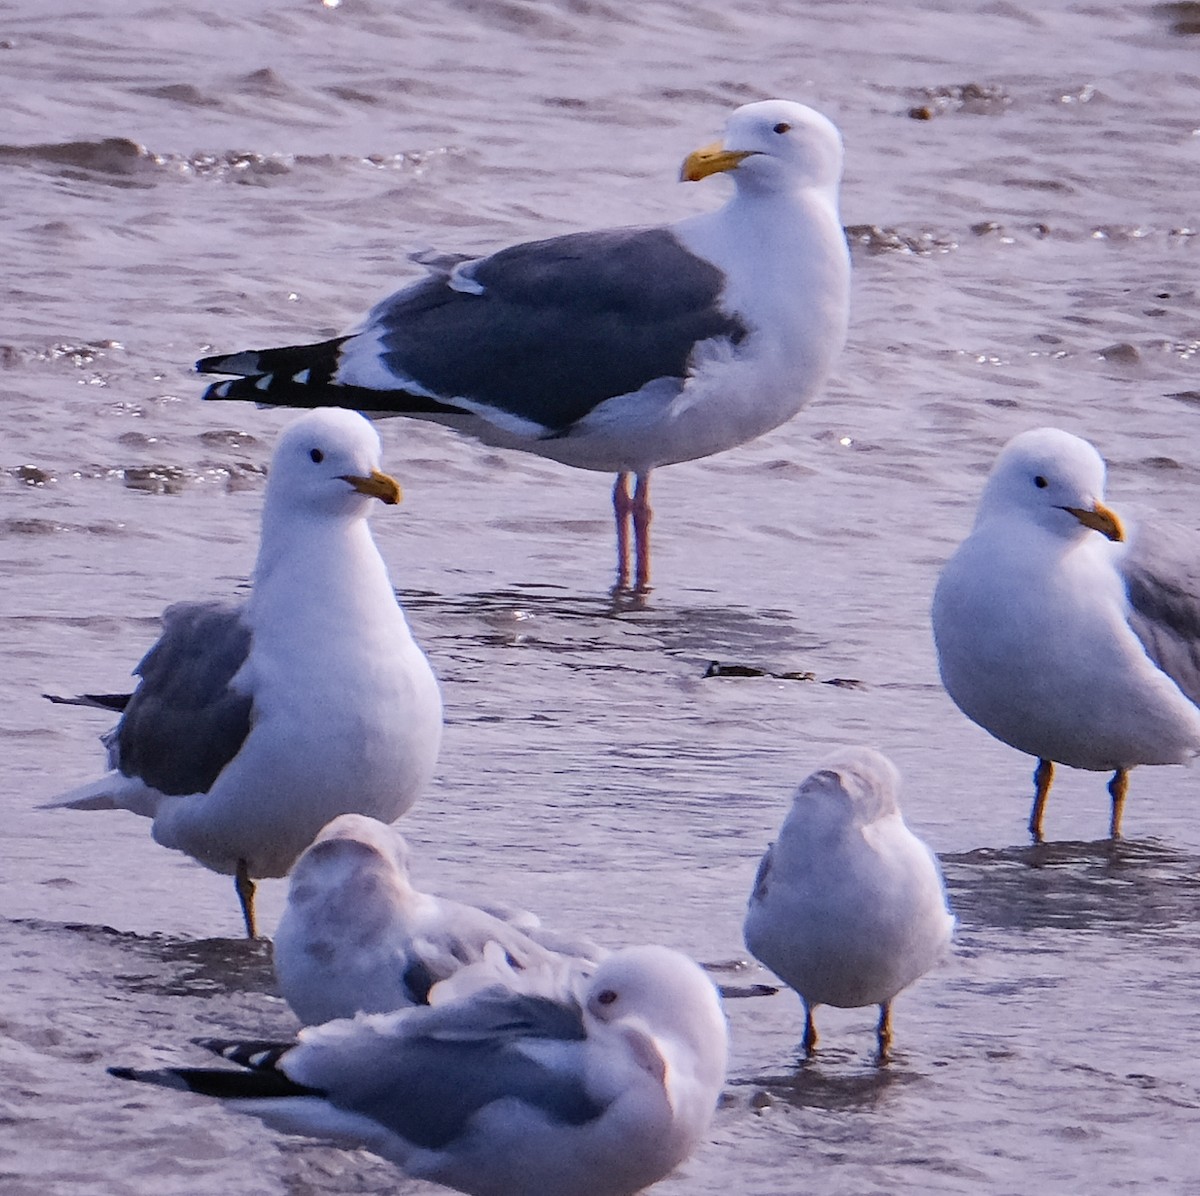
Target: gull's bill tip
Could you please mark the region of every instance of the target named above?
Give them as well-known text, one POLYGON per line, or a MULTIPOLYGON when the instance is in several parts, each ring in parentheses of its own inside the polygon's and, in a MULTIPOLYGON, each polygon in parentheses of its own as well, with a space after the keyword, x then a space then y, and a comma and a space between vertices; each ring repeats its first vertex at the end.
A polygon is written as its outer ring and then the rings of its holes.
POLYGON ((1125 534, 1121 521, 1114 511, 1098 502, 1091 509, 1072 507, 1063 508, 1086 527, 1099 532, 1111 541, 1120 542, 1125 540, 1125 534))

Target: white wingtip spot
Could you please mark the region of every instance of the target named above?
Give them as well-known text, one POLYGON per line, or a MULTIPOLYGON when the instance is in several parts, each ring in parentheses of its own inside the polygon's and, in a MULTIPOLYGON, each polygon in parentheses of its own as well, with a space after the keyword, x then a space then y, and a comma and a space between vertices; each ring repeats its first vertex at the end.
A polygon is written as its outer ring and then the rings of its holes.
POLYGON ((447 282, 450 289, 466 294, 481 295, 485 293, 485 287, 473 278, 473 267, 477 264, 474 260, 454 267, 450 272, 447 282))

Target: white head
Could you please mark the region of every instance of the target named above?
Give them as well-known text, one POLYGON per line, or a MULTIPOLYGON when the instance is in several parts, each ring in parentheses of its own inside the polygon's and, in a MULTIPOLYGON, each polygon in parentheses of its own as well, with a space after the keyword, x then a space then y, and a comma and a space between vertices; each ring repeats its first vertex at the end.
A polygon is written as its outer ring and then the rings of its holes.
POLYGON ((793 799, 793 814, 809 823, 815 821, 836 827, 851 822, 858 825, 867 825, 881 818, 898 813, 899 772, 887 757, 870 747, 841 749, 801 783, 793 799))
POLYGON ((841 178, 843 154, 841 136, 835 125, 816 110, 795 102, 783 100, 767 100, 740 106, 729 118, 723 140, 692 153, 684 163, 682 178, 692 182, 718 172, 733 171, 734 182, 742 189, 773 191, 807 188, 835 191, 841 178))
POLYGON ((1123 540, 1124 534, 1118 517, 1103 504, 1106 464, 1089 442, 1056 428, 1038 428, 1015 436, 1001 451, 990 474, 979 503, 976 527, 993 517, 1011 517, 1015 514, 1042 528, 1067 540, 1077 540, 1093 529, 1111 540, 1123 540))
POLYGON ((271 460, 266 497, 267 507, 338 516, 365 515, 375 498, 391 505, 400 502, 400 489, 395 480, 380 472, 381 444, 374 427, 361 414, 341 408, 318 408, 302 416, 289 425, 279 437, 271 460))
POLYGON ((705 1059, 718 1060, 723 1070, 727 1043, 727 1028, 715 985, 695 962, 679 952, 660 946, 637 946, 616 951, 604 958, 591 977, 583 996, 586 1011, 601 1023, 612 1023, 631 1018, 638 1019, 651 1034, 682 1041, 705 1059))

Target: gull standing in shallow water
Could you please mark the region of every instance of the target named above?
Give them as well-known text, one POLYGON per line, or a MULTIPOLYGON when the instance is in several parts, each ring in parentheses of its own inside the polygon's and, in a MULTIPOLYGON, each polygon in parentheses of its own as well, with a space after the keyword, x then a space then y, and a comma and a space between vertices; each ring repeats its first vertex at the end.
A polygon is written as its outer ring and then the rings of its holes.
POLYGON ((48 803, 78 809, 124 809, 153 818, 152 836, 162 845, 183 851, 215 871, 234 875, 248 935, 256 935, 253 877, 282 877, 331 817, 354 810, 391 822, 406 811, 431 778, 440 745, 442 714, 439 687, 423 653, 414 642, 366 520, 375 501, 398 503, 400 487, 379 469, 381 443, 369 421, 352 412, 331 407, 298 418, 282 433, 271 459, 252 594, 244 604, 180 603, 165 610, 162 635, 136 668, 141 681, 128 700, 105 700, 125 710, 120 721, 105 737, 111 772, 48 803))
POLYGON ((949 694, 966 715, 1001 741, 1038 758, 1029 828, 1034 841, 1042 841, 1044 811, 1056 763, 1096 771, 1112 771, 1110 837, 1119 839, 1129 769, 1138 764, 1188 763, 1200 750, 1200 540, 1184 528, 1143 521, 1127 535, 1118 516, 1104 505, 1105 465, 1088 441, 1055 428, 1041 428, 1018 435, 1000 453, 985 486, 972 531, 945 566, 935 591, 932 618, 942 680, 949 694))
POLYGON ((905 825, 897 803, 900 777, 892 763, 877 751, 863 748, 844 750, 801 783, 779 835, 760 863, 744 926, 745 942, 753 955, 799 993, 805 1008, 804 1049, 809 1054, 817 1043, 813 1011, 820 1004, 849 1008, 879 1005, 877 1036, 880 1059, 885 1061, 891 1044, 891 1000, 936 964, 948 950, 955 920, 947 908, 940 868, 932 851, 905 825))
POLYGON ((706 457, 756 438, 792 418, 821 387, 844 343, 848 323, 850 261, 837 206, 843 149, 837 128, 821 114, 799 103, 773 99, 741 106, 730 116, 723 140, 688 156, 681 176, 690 182, 728 171, 735 191, 723 208, 666 226, 591 231, 520 244, 480 259, 455 255, 425 259, 430 275, 378 303, 357 331, 320 343, 212 356, 196 363, 202 373, 240 375, 211 386, 204 397, 298 406, 333 403, 373 412, 414 416, 446 424, 492 445, 525 450, 569 465, 618 474, 612 495, 617 529, 619 590, 630 585, 629 541, 632 522, 638 591, 650 586, 649 477, 654 467, 706 457))
POLYGON ((112 1069, 119 1076, 231 1099, 235 1109, 256 1115, 280 1131, 316 1135, 349 1146, 364 1146, 397 1164, 408 1173, 478 1196, 629 1196, 662 1178, 692 1153, 708 1129, 724 1082, 728 1033, 715 988, 696 963, 667 948, 646 946, 614 951, 579 988, 538 995, 496 984, 439 1003, 435 987, 432 1006, 338 1021, 302 1031, 298 1045, 212 1041, 202 1044, 247 1068, 112 1069))
POLYGON ((408 847, 399 830, 359 814, 343 814, 326 826, 290 871, 288 902, 274 936, 274 966, 281 993, 302 1023, 315 1024, 364 1013, 380 1013, 428 1002, 432 986, 482 958, 489 942, 497 944, 509 968, 523 969, 552 966, 557 959, 573 960, 582 968, 604 954, 597 946, 543 932, 533 915, 519 913, 505 919, 479 908, 418 891, 408 877, 408 847))

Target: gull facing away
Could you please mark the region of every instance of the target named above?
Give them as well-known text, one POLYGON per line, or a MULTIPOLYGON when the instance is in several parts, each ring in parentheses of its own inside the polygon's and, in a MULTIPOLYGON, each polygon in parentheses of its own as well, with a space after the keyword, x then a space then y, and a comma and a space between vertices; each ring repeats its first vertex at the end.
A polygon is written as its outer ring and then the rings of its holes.
POLYGON ((188 854, 214 871, 234 875, 248 936, 255 937, 254 877, 282 877, 331 817, 354 810, 390 822, 408 809, 432 776, 441 738, 442 714, 438 682, 411 634, 366 521, 374 502, 398 503, 399 485, 380 471, 380 438, 366 418, 332 407, 303 415, 282 432, 271 460, 252 592, 245 604, 179 603, 164 611, 162 636, 136 667, 140 682, 123 706, 121 721, 105 736, 110 772, 48 803, 78 809, 123 809, 152 818, 155 841, 188 854))
POLYGON ((397 829, 360 814, 343 814, 329 823, 291 869, 288 902, 274 936, 274 965, 280 991, 300 1021, 307 1025, 428 1003, 432 986, 482 958, 488 943, 498 944, 508 966, 519 970, 550 966, 560 957, 573 960, 582 968, 604 954, 595 945, 544 934, 533 915, 519 914, 507 920, 481 909, 416 890, 409 878, 407 844, 397 829))
POLYGON ((1035 842, 1043 841, 1043 817, 1056 763, 1093 771, 1112 771, 1110 837, 1119 839, 1129 770, 1139 764, 1187 763, 1200 749, 1200 539, 1184 527, 1146 521, 1126 532, 1119 517, 1104 505, 1105 464, 1089 442, 1052 427, 1018 434, 999 454, 983 491, 972 531, 944 567, 935 592, 932 619, 942 681, 949 695, 968 717, 1004 743, 1038 758, 1029 830, 1035 842))
POLYGON ((744 924, 745 941, 750 952, 798 993, 805 1008, 804 1050, 810 1054, 818 1042, 813 1009, 822 1004, 845 1008, 879 1005, 877 1039, 880 1061, 886 1060, 892 1042, 891 1003, 897 994, 931 969, 948 951, 955 919, 948 910, 940 868, 932 851, 906 826, 896 801, 901 779, 893 764, 877 750, 858 748, 843 750, 800 784, 778 837, 761 859, 744 924))
POLYGON ((421 1007, 339 1021, 301 1031, 298 1045, 207 1041, 202 1044, 246 1068, 111 1069, 114 1075, 225 1098, 279 1130, 331 1139, 341 1145, 367 1147, 408 1172, 475 1196, 629 1196, 665 1176, 694 1151, 709 1127, 725 1076, 728 1031, 715 988, 694 962, 664 947, 643 946, 614 951, 576 991, 536 995, 495 984, 456 998, 421 1007))
POLYGON ((356 331, 325 342, 207 357, 197 363, 199 372, 240 376, 208 387, 205 398, 300 406, 332 403, 378 413, 408 415, 445 424, 491 445, 523 450, 579 468, 617 473, 613 501, 617 532, 617 589, 630 586, 630 526, 635 544, 634 587, 644 592, 650 582, 649 474, 659 466, 702 458, 759 437, 793 417, 819 390, 846 340, 851 262, 837 207, 843 150, 839 130, 821 114, 799 103, 772 99, 743 106, 731 113, 723 140, 687 157, 681 176, 689 182, 728 172, 735 188, 725 207, 669 225, 583 232, 517 245, 483 258, 454 255, 424 259, 429 276, 377 303, 356 331))

